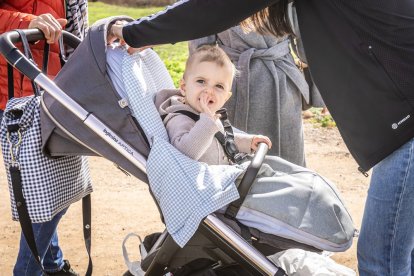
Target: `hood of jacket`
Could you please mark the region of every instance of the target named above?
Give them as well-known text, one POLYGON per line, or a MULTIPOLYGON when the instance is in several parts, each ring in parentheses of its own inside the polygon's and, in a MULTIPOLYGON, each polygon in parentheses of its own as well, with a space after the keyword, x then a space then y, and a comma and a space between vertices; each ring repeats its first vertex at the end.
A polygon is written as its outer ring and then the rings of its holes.
POLYGON ((199 115, 199 112, 195 111, 193 108, 188 105, 184 104, 184 98, 181 94, 179 89, 167 89, 161 91, 156 94, 155 100, 155 104, 161 116, 166 116, 164 119, 164 124, 166 124, 172 117, 176 115, 175 112, 182 110, 188 111, 193 113, 199 115))

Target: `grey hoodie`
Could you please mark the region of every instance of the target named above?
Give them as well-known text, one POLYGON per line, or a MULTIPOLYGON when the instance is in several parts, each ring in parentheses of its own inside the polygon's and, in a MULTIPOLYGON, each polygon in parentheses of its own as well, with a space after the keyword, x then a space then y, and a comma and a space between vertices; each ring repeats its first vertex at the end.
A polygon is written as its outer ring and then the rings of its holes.
MULTIPOLYGON (((185 104, 179 90, 164 90, 157 93, 155 101, 161 115, 167 115, 164 120, 164 124, 166 127, 171 144, 184 154, 192 159, 212 165, 226 165, 231 164, 227 157, 221 144, 215 137, 215 133, 219 131, 224 132, 223 125, 219 119, 214 121, 210 117, 203 113, 199 113, 189 106, 185 104), (179 109, 191 112, 201 116, 197 122, 185 115, 176 113, 179 109)), ((252 140, 254 136, 247 134, 235 133, 235 142, 240 152, 250 153, 252 140)))

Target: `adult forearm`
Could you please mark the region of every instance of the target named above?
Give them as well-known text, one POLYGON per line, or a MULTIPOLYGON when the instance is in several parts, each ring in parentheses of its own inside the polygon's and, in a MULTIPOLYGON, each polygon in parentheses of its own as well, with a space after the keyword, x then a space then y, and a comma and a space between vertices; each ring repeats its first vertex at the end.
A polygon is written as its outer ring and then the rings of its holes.
POLYGON ((154 15, 136 20, 124 27, 122 31, 123 37, 127 44, 137 48, 149 45, 155 45, 190 40, 217 33, 235 25, 246 18, 260 10, 278 1, 279 0, 182 0, 154 15))

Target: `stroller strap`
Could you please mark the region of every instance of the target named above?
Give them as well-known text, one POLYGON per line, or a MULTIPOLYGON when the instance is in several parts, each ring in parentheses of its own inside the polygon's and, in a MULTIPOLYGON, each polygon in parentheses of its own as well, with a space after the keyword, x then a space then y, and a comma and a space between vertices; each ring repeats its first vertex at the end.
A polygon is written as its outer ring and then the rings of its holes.
MULTIPOLYGON (((23 49, 25 55, 31 62, 37 66, 37 65, 33 57, 27 38, 25 34, 22 30, 16 30, 16 32, 18 32, 21 39, 21 41, 23 49)), ((13 98, 15 96, 14 93, 13 69, 13 68, 8 62, 8 95, 9 99, 13 98)), ((42 72, 47 75, 47 67, 50 49, 50 45, 47 43, 45 43, 43 57, 43 61, 42 72)), ((33 91, 36 96, 40 96, 40 89, 32 80, 32 87, 33 91)))
MULTIPOLYGON (((240 153, 234 139, 234 133, 230 122, 227 115, 227 111, 225 108, 221 108, 215 113, 220 115, 220 119, 223 125, 224 129, 224 134, 219 131, 215 134, 215 138, 218 140, 223 148, 224 152, 230 161, 235 164, 239 164, 245 161, 246 154, 240 153)), ((178 110, 173 113, 178 113, 186 116, 197 122, 200 118, 200 115, 194 113, 186 110, 178 110)), ((161 119, 164 120, 167 114, 163 114, 165 115, 161 115, 161 119)))

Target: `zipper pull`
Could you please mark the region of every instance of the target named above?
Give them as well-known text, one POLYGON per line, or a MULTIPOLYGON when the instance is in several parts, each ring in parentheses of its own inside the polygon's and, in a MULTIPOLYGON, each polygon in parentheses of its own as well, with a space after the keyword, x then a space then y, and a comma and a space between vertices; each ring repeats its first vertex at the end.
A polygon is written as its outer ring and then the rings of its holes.
POLYGON ((367 172, 360 167, 358 167, 358 170, 366 177, 370 176, 369 175, 367 172))

